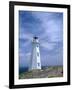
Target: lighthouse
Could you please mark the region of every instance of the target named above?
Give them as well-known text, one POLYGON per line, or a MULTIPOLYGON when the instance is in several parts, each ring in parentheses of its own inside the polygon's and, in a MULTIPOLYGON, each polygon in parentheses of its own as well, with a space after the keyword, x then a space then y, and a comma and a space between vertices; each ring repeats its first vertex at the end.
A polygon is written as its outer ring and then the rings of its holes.
POLYGON ((30 66, 29 70, 35 70, 33 69, 37 70, 35 69, 41 69, 41 63, 40 54, 40 50, 39 45, 40 45, 38 37, 33 37, 32 44, 32 50, 31 55, 30 66))

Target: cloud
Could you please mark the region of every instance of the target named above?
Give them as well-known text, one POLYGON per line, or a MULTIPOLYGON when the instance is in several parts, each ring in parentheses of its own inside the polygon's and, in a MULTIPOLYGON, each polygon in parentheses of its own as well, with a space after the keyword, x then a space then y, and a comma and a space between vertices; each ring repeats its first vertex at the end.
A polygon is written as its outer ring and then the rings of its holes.
POLYGON ((61 18, 62 17, 62 13, 58 14, 60 13, 32 13, 34 17, 39 19, 41 22, 41 29, 42 27, 44 29, 44 33, 41 33, 40 38, 42 39, 46 37, 46 39, 48 35, 48 39, 49 38, 51 42, 53 42, 57 41, 57 42, 62 40, 62 26, 63 28, 62 23, 63 22, 61 18), (58 17, 59 17, 59 18, 58 19, 58 17), (61 19, 61 20, 60 21, 60 19, 61 19))
POLYGON ((19 63, 20 67, 28 67, 29 65, 30 60, 31 56, 31 53, 29 52, 27 53, 20 53, 19 56, 19 63))
POLYGON ((21 33, 19 37, 21 39, 32 40, 33 35, 29 33, 21 33))
POLYGON ((42 66, 46 66, 55 65, 63 65, 63 55, 61 53, 57 53, 59 54, 53 55, 51 56, 50 54, 44 55, 43 56, 41 59, 41 62, 42 66))
POLYGON ((19 18, 20 16, 19 29, 20 27, 19 34, 19 44, 20 48, 19 46, 20 62, 21 62, 20 65, 23 63, 23 67, 25 64, 25 66, 29 64, 28 60, 30 60, 31 51, 32 47, 32 40, 34 36, 38 36, 39 37, 41 56, 41 61, 43 65, 45 60, 45 66, 47 62, 48 65, 51 64, 49 65, 54 64, 55 66, 57 59, 58 61, 58 57, 59 57, 59 61, 58 64, 60 63, 61 65, 63 58, 62 60, 63 42, 62 44, 63 40, 63 15, 62 13, 50 12, 41 12, 25 11, 20 11, 19 18))
POLYGON ((41 47, 47 50, 53 50, 55 46, 55 44, 52 44, 47 42, 43 42, 39 45, 41 45, 41 47))

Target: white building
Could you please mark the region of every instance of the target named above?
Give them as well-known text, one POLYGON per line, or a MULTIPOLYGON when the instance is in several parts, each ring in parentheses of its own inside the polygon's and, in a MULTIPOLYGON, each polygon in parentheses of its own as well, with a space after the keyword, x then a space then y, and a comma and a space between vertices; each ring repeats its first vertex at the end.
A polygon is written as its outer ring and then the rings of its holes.
POLYGON ((31 55, 30 66, 29 70, 37 69, 41 69, 41 63, 40 56, 39 43, 38 37, 34 37, 32 43, 32 51, 31 55))

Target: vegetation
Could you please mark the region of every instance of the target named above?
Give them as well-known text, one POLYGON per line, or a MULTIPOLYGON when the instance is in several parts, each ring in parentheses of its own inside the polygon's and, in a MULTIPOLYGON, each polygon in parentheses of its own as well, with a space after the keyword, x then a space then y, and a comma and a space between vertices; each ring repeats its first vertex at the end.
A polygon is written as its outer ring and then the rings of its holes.
POLYGON ((34 70, 22 73, 19 74, 19 79, 23 79, 36 78, 48 78, 59 77, 63 77, 63 66, 50 66, 48 67, 44 67, 40 70, 34 70))

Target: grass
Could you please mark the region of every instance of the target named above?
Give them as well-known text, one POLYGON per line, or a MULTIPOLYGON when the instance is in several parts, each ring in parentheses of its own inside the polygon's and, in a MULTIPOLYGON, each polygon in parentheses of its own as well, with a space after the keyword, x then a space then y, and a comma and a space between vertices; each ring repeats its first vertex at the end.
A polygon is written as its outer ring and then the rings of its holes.
POLYGON ((34 70, 26 72, 19 74, 19 79, 23 79, 36 78, 50 78, 59 77, 63 77, 63 66, 48 66, 50 67, 45 67, 40 70, 34 70))

